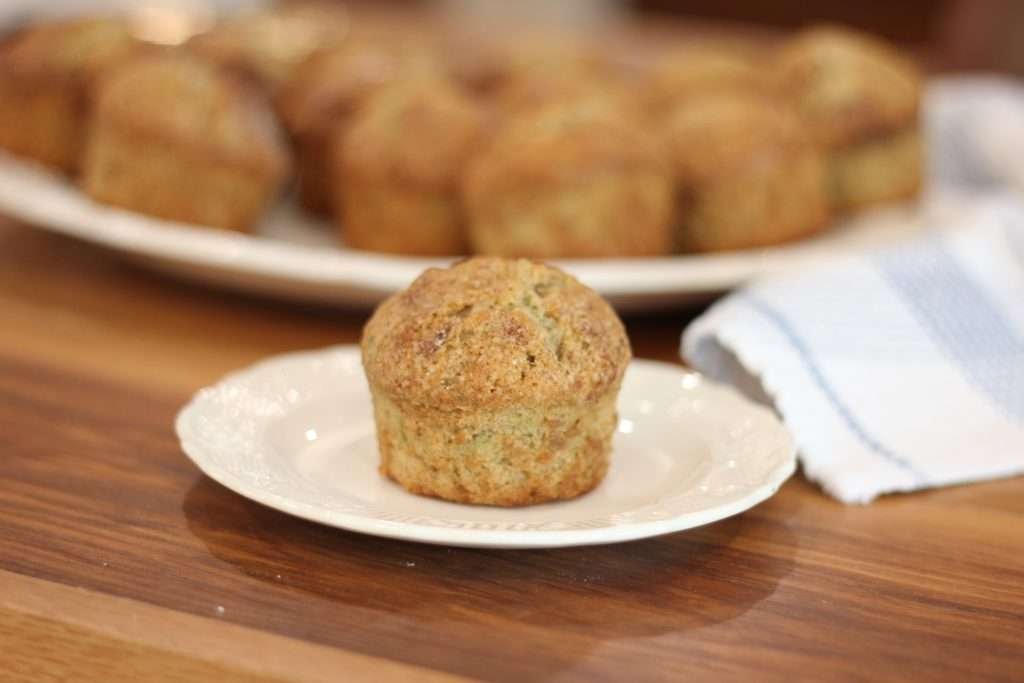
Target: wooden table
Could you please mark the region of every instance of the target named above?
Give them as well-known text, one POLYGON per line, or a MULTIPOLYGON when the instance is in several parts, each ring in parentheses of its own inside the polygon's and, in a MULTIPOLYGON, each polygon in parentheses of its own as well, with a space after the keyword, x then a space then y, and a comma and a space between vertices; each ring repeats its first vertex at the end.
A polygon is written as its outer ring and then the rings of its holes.
MULTIPOLYGON (((499 680, 840 680, 1024 680, 1024 478, 885 499, 869 507, 844 507, 797 475, 777 496, 748 513, 701 529, 623 545, 540 551, 487 551, 434 547, 356 535, 299 520, 246 501, 203 476, 178 450, 171 419, 193 391, 268 354, 357 340, 363 316, 273 303, 194 287, 146 273, 78 243, 0 221, 0 680, 144 680, 151 677, 320 681, 477 678, 499 680)), ((627 321, 638 356, 675 360, 679 331, 697 311, 627 321)))

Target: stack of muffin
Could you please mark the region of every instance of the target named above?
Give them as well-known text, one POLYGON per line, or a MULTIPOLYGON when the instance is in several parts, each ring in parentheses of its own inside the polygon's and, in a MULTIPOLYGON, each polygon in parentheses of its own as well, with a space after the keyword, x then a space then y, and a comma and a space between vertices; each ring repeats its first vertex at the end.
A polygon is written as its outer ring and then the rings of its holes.
POLYGON ((412 255, 479 254, 536 257, 636 257, 761 247, 807 236, 828 227, 838 215, 914 196, 921 186, 920 77, 912 62, 874 38, 833 27, 810 28, 767 53, 742 45, 687 45, 640 72, 586 47, 551 36, 457 61, 442 42, 408 30, 363 30, 339 10, 317 6, 289 6, 229 18, 178 48, 157 47, 135 40, 127 23, 116 19, 85 19, 27 26, 0 44, 0 147, 71 175, 88 195, 100 202, 184 223, 250 231, 295 175, 300 203, 309 212, 333 217, 342 243, 352 248, 412 255))

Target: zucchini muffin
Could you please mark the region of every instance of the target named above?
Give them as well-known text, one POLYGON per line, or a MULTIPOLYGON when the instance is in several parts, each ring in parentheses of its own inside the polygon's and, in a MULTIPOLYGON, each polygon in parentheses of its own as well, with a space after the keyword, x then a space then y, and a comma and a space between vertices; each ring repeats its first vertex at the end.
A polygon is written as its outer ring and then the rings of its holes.
POLYGON ((458 195, 458 180, 479 140, 483 117, 478 105, 451 80, 436 76, 400 80, 375 91, 334 139, 332 153, 335 214, 345 243, 354 248, 394 253, 426 255, 454 255, 466 253, 465 227, 458 195))
POLYGON ((798 117, 783 104, 755 93, 723 92, 698 96, 676 110, 667 127, 666 138, 674 163, 678 196, 678 218, 677 247, 685 253, 741 249, 771 245, 805 236, 824 228, 830 219, 826 161, 820 149, 811 140, 798 117))
POLYGON ((832 199, 837 209, 849 210, 915 196, 921 188, 923 169, 923 145, 920 127, 921 77, 916 67, 893 48, 872 37, 845 29, 825 26, 808 30, 792 40, 780 50, 772 68, 772 77, 780 92, 794 104, 814 138, 828 150, 832 199))
POLYGON ((593 99, 551 103, 535 111, 510 117, 496 133, 488 147, 470 163, 464 186, 471 244, 479 254, 543 258, 566 257, 630 257, 668 254, 672 241, 673 189, 670 169, 655 139, 627 112, 615 106, 611 100, 593 99))
POLYGON ((288 169, 287 153, 266 103, 235 83, 213 65, 179 52, 138 60, 112 71, 100 86, 83 157, 81 184, 87 194, 98 201, 167 219, 235 230, 248 230, 275 197, 288 169))
POLYGON ((316 50, 341 42, 349 33, 349 16, 342 8, 313 3, 299 4, 253 10, 230 17, 189 41, 189 49, 237 73, 272 92, 282 86, 290 77, 295 68, 316 50))
POLYGON ((427 269, 408 289, 383 302, 366 325, 362 340, 363 362, 373 399, 382 473, 412 492, 464 503, 516 506, 575 497, 595 488, 608 469, 612 437, 617 424, 616 400, 631 351, 622 323, 604 300, 563 271, 531 261, 476 257, 444 269, 427 269))
POLYGON ((141 44, 131 36, 126 24, 118 19, 79 19, 34 25, 17 32, 0 47, 0 147, 65 172, 73 172, 78 166, 81 144, 90 106, 90 89, 94 81, 104 70, 129 58, 139 50, 141 44))
POLYGON ((418 72, 440 71, 439 59, 425 46, 405 44, 387 45, 380 41, 357 40, 316 52, 302 63, 282 90, 277 101, 279 114, 297 148, 300 201, 308 210, 328 214, 331 205, 330 198, 331 178, 328 148, 329 142, 335 131, 349 122, 356 109, 370 93, 385 84, 418 72))

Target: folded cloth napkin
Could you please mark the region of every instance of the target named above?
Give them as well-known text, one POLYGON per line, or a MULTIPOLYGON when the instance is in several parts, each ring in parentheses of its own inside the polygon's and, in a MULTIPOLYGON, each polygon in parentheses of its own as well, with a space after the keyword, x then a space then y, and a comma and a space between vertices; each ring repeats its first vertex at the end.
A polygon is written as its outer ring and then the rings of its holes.
POLYGON ((977 200, 957 212, 953 226, 941 226, 916 240, 879 251, 840 258, 802 274, 759 282, 717 303, 684 332, 683 358, 706 375, 735 384, 750 395, 772 402, 796 438, 804 473, 844 503, 867 503, 880 494, 974 481, 1024 472, 1024 202, 1015 197, 1000 196, 977 200))

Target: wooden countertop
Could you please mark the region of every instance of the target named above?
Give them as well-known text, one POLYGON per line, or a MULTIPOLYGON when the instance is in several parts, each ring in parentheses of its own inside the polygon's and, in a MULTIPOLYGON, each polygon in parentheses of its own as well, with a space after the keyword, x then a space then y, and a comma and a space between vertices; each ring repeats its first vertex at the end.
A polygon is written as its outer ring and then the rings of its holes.
MULTIPOLYGON (((844 507, 797 475, 772 499, 745 514, 701 529, 623 545, 539 551, 492 551, 441 548, 362 536, 301 521, 245 500, 206 478, 180 452, 172 428, 172 416, 197 388, 269 354, 356 340, 364 317, 327 310, 311 310, 198 288, 146 273, 93 248, 7 222, 0 226, 0 680, 139 680, 150 678, 240 680, 376 680, 467 677, 494 680, 794 680, 1022 680, 1024 666, 1024 478, 885 499, 868 507, 844 507)), ((697 310, 626 321, 638 356, 674 360, 679 332, 697 310)))

